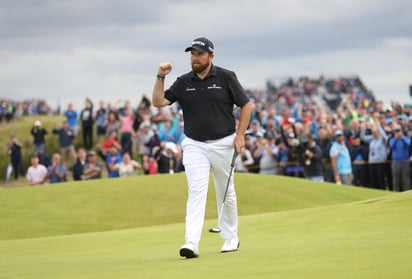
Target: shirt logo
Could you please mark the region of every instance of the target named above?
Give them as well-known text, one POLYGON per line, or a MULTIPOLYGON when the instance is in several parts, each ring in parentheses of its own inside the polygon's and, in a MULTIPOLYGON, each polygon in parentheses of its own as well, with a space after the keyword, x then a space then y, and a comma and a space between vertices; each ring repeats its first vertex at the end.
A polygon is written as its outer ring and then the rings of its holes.
POLYGON ((222 89, 222 87, 215 84, 211 85, 213 86, 208 86, 207 89, 222 89))
POLYGON ((196 88, 193 88, 187 87, 185 91, 187 92, 192 91, 196 91, 196 88))

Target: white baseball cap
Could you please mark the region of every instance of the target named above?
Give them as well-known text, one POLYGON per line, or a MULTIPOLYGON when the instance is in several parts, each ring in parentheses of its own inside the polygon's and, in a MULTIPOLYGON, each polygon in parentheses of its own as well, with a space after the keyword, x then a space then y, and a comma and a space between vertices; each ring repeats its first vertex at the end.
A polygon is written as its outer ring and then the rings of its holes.
POLYGON ((165 149, 169 149, 174 153, 178 153, 177 147, 175 143, 171 142, 166 142, 165 147, 165 149))

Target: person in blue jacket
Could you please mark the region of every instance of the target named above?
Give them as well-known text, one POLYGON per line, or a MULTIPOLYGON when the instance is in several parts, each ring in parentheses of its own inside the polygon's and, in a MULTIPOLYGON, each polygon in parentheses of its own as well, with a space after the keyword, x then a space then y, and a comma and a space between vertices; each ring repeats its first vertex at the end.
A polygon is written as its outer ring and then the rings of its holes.
POLYGON ((403 134, 402 128, 399 124, 395 124, 393 128, 393 137, 389 141, 389 147, 391 151, 392 157, 392 162, 391 169, 392 167, 393 185, 393 191, 405 191, 411 189, 410 174, 410 149, 411 141, 409 137, 403 134))

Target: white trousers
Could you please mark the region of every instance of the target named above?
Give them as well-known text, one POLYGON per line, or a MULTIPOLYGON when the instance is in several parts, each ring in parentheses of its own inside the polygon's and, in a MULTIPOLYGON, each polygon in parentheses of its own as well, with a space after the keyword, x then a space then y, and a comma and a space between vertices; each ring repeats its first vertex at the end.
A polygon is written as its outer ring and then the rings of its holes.
MULTIPOLYGON (((188 184, 188 196, 186 212, 186 230, 185 239, 187 243, 199 244, 204 223, 207 196, 210 173, 213 172, 217 206, 218 212, 222 209, 222 203, 229 176, 234 149, 233 143, 235 134, 216 140, 204 142, 197 141, 187 137, 182 141, 183 157, 183 162, 188 184)), ((238 219, 237 202, 232 173, 219 226, 222 238, 229 240, 238 236, 238 219)))

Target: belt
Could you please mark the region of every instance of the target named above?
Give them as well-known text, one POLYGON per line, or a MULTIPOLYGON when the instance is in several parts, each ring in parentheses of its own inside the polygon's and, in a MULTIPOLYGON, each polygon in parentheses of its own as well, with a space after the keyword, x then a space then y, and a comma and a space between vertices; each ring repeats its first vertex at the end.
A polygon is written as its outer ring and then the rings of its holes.
POLYGON ((393 163, 397 164, 401 164, 410 163, 409 159, 405 159, 403 160, 392 160, 393 163))

